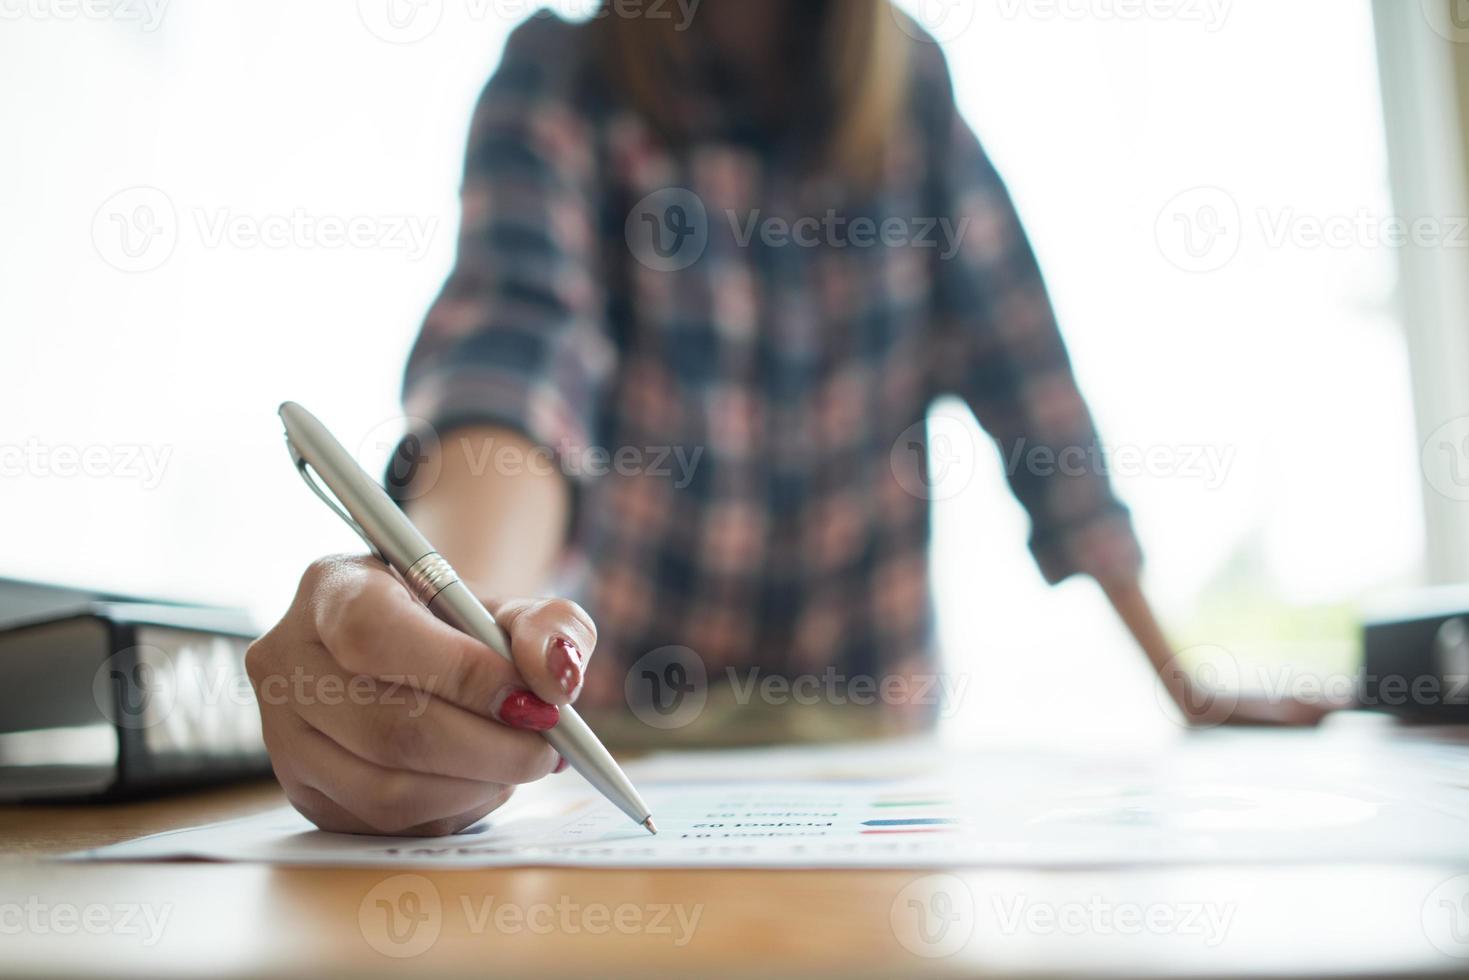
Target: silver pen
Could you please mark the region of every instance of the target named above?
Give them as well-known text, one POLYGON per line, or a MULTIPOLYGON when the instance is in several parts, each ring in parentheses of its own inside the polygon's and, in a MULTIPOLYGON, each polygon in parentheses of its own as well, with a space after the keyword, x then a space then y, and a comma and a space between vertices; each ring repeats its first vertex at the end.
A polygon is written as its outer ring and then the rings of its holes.
MULTIPOLYGON (((360 535, 374 555, 402 575, 411 592, 442 620, 484 643, 507 661, 512 660, 507 637, 488 611, 375 481, 369 477, 316 417, 294 402, 285 402, 280 409, 288 446, 298 470, 312 490, 360 535)), ((570 706, 562 706, 556 727, 543 734, 547 741, 606 798, 651 833, 657 834, 650 812, 623 771, 590 728, 570 706)))

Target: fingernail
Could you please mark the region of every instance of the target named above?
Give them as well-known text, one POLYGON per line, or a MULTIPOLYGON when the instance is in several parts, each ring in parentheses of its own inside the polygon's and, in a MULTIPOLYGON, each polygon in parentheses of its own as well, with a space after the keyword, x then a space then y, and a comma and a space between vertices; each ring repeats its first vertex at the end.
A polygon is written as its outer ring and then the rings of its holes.
POLYGON ((577 647, 564 637, 558 636, 553 638, 548 656, 548 666, 565 694, 573 698, 582 685, 582 656, 577 647))
POLYGON ((568 761, 563 757, 558 757, 558 762, 552 773, 557 774, 564 772, 568 767, 568 761))
POLYGON ((505 724, 511 727, 535 731, 547 731, 555 727, 559 720, 559 708, 542 700, 527 690, 513 690, 503 701, 498 712, 499 719, 505 724))

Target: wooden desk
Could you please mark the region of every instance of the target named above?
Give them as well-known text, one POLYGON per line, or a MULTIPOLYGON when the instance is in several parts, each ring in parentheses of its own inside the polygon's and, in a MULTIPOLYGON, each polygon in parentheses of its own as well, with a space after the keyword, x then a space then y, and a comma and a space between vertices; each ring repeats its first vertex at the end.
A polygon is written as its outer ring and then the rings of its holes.
POLYGON ((1468 868, 1414 866, 1252 867, 1052 872, 958 871, 948 880, 917 872, 661 872, 534 869, 438 872, 408 876, 380 870, 315 870, 215 864, 61 864, 41 861, 42 856, 273 807, 283 800, 273 783, 116 806, 0 808, 0 975, 130 977, 527 976, 607 977, 714 976, 1412 976, 1469 974, 1469 960, 1454 960, 1435 949, 1424 931, 1425 908, 1438 885, 1468 868), (935 893, 972 898, 975 913, 946 934, 919 935, 907 900, 933 900, 935 893), (1230 918, 1223 932, 1183 928, 1182 919, 1205 906, 1230 918), (1072 917, 1064 923, 1014 926, 1022 908, 1072 917), (401 909, 400 932, 388 936, 384 907, 401 909))

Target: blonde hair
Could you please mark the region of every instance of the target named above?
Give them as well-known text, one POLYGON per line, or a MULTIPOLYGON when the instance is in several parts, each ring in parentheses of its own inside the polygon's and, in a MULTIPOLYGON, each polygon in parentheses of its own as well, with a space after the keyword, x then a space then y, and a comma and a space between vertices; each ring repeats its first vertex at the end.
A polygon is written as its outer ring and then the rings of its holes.
MULTIPOLYGON (((815 58, 806 81, 816 86, 828 116, 817 151, 817 163, 842 175, 864 180, 876 177, 908 92, 908 48, 889 0, 822 0, 816 36, 811 39, 815 58)), ((688 41, 669 19, 618 16, 608 9, 599 20, 606 71, 628 102, 666 138, 676 142, 686 135, 669 95, 688 63, 688 41)), ((798 4, 815 4, 819 0, 788 0, 798 4)))

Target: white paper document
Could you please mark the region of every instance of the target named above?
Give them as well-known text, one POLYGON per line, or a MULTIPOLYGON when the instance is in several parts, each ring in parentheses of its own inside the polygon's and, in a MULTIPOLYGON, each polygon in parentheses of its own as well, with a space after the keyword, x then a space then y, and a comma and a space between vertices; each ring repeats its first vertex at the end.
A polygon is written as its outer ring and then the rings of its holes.
POLYGON ((1456 769, 1428 753, 1364 743, 1360 752, 1320 746, 1308 737, 1220 737, 1122 754, 999 749, 953 756, 935 743, 911 742, 880 747, 668 755, 629 767, 661 830, 653 838, 569 773, 540 783, 473 828, 452 837, 426 840, 364 837, 319 832, 288 807, 234 821, 170 832, 74 855, 73 859, 128 860, 195 858, 280 864, 475 868, 509 866, 816 868, 1053 867, 1237 862, 1404 861, 1469 864, 1469 795, 1456 769))

